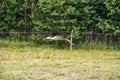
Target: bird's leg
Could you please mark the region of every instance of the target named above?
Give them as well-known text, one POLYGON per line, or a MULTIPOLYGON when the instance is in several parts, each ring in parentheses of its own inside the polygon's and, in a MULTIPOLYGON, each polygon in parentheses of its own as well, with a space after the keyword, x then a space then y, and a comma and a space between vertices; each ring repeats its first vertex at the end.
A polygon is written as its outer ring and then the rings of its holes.
POLYGON ((69 39, 63 38, 63 40, 64 40, 69 43, 69 44, 74 45, 74 43, 72 43, 69 39))

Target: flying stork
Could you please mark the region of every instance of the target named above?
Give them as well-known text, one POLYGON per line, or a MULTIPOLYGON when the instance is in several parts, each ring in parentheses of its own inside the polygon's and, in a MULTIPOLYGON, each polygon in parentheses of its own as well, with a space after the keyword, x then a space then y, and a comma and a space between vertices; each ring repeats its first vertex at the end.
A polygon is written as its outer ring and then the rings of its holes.
POLYGON ((51 37, 45 37, 43 40, 43 41, 48 40, 62 40, 67 42, 71 45, 74 45, 74 43, 73 43, 68 39, 67 39, 62 36, 55 36, 51 37))

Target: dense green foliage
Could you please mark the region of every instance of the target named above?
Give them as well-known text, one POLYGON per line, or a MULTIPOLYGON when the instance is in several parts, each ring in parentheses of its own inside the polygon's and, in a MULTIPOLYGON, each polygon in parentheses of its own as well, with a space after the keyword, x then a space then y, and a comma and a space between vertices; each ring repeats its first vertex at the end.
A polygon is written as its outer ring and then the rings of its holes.
POLYGON ((0 32, 4 32, 17 31, 23 32, 40 31, 70 31, 73 29, 75 33, 74 34, 74 38, 77 39, 78 39, 81 32, 85 32, 102 33, 106 33, 119 34, 120 32, 120 8, 120 1, 118 0, 0 0, 0 32))
POLYGON ((76 31, 84 30, 85 32, 86 30, 93 31, 118 33, 120 32, 120 22, 119 24, 120 18, 119 19, 120 13, 120 1, 118 0, 97 0, 99 1, 93 0, 70 0, 1 0, 0 3, 0 30, 3 31, 15 30, 16 32, 16 27, 18 31, 38 30, 36 31, 43 30, 69 30, 73 29, 76 31))

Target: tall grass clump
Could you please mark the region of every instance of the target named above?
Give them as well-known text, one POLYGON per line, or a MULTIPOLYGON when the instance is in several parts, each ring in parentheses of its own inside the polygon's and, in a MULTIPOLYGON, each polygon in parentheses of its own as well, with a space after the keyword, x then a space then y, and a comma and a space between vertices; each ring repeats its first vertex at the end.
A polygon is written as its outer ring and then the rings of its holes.
POLYGON ((115 43, 110 45, 108 44, 106 44, 102 42, 91 42, 93 41, 89 42, 85 41, 87 42, 81 42, 74 47, 76 48, 89 49, 104 49, 102 50, 109 49, 114 49, 119 50, 120 48, 120 47, 119 43, 115 43))

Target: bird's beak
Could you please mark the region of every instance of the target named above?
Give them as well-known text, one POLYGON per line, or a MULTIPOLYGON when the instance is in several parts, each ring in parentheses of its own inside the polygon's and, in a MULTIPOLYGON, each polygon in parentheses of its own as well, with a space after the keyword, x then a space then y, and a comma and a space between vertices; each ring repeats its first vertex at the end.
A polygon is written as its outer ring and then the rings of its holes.
POLYGON ((43 39, 41 40, 44 41, 47 39, 45 38, 43 39))

